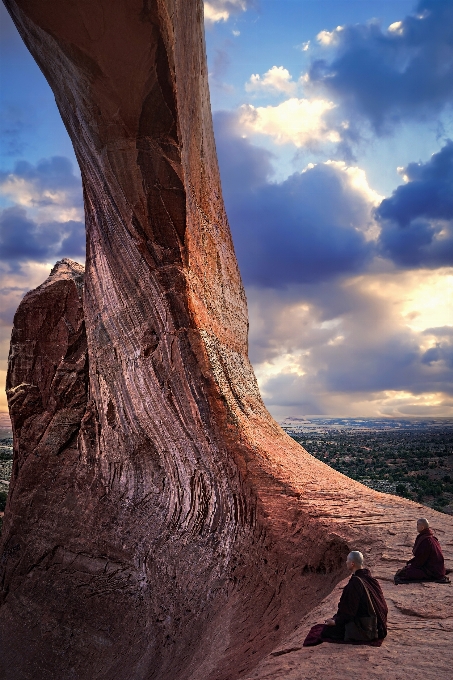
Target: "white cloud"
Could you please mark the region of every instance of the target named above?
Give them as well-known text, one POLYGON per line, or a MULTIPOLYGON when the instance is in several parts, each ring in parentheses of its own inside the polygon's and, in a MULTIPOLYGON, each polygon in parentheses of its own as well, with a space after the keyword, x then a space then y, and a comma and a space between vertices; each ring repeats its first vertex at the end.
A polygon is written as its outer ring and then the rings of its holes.
POLYGON ((327 160, 324 164, 331 165, 347 175, 349 180, 350 186, 362 193, 362 194, 374 207, 380 204, 384 197, 385 196, 379 194, 369 186, 365 171, 359 167, 353 166, 347 166, 344 161, 327 160))
POLYGON ((341 138, 337 130, 332 128, 325 119, 325 114, 337 107, 333 103, 322 99, 305 99, 291 98, 276 106, 256 107, 249 105, 243 105, 239 110, 239 116, 240 124, 245 133, 259 133, 272 137, 275 143, 279 145, 291 143, 298 147, 321 142, 339 142, 341 138))
POLYGON ((297 87, 297 83, 292 80, 292 77, 288 70, 281 66, 274 66, 261 77, 259 74, 253 74, 245 85, 245 91, 255 93, 263 92, 272 93, 283 93, 289 95, 295 94, 297 87))
POLYGON ((406 168, 403 166, 398 166, 397 169, 398 174, 401 176, 405 184, 409 182, 409 178, 407 174, 406 173, 406 168))
POLYGON ((327 47, 336 45, 339 41, 340 35, 344 28, 343 26, 339 26, 331 32, 324 30, 317 34, 317 40, 322 46, 327 47))
POLYGON ((436 270, 424 270, 381 273, 367 276, 359 280, 362 291, 377 299, 392 300, 397 309, 402 323, 413 331, 419 333, 424 332, 429 328, 438 328, 451 323, 451 310, 453 306, 453 271, 448 268, 440 268, 436 270))
POLYGON ((204 2, 204 15, 205 21, 208 25, 223 21, 227 21, 231 14, 235 14, 242 11, 245 11, 250 3, 249 0, 210 0, 204 2))
POLYGON ((34 165, 24 161, 18 162, 12 172, 0 172, 0 197, 5 205, 15 205, 26 209, 28 216, 39 224, 52 221, 64 222, 69 220, 80 221, 84 220, 84 212, 82 198, 82 189, 80 177, 74 173, 71 162, 66 157, 54 157, 49 159, 43 159, 34 165))
POLYGON ((5 177, 4 181, 0 182, 0 194, 15 204, 26 208, 29 215, 39 223, 47 221, 66 221, 73 220, 80 221, 84 219, 84 212, 79 200, 79 205, 74 205, 74 198, 79 198, 80 191, 79 187, 67 189, 51 189, 39 186, 35 181, 26 179, 11 173, 5 177))
POLYGON ((397 34, 398 35, 402 35, 404 30, 403 22, 402 21, 398 21, 393 23, 388 27, 388 31, 391 33, 397 34))

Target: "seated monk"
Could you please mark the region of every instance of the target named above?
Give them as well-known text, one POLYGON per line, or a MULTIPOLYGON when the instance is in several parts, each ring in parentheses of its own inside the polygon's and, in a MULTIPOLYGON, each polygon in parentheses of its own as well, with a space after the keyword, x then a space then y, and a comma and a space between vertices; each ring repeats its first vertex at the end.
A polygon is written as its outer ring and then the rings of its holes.
POLYGON ((351 642, 355 640, 365 642, 365 638, 360 635, 361 626, 360 619, 366 617, 375 616, 377 620, 377 627, 375 631, 374 639, 383 640, 387 634, 387 618, 388 608, 379 582, 371 576, 370 570, 363 567, 364 561, 362 553, 354 550, 348 555, 346 564, 348 571, 352 573, 350 580, 344 588, 339 603, 337 612, 333 618, 326 620, 320 635, 321 639, 351 642))
POLYGON ((414 556, 406 565, 395 574, 394 581, 396 585, 407 582, 428 581, 432 581, 449 582, 446 573, 443 554, 438 540, 429 527, 429 521, 425 518, 420 518, 417 522, 417 527, 418 535, 416 538, 412 552, 414 556))

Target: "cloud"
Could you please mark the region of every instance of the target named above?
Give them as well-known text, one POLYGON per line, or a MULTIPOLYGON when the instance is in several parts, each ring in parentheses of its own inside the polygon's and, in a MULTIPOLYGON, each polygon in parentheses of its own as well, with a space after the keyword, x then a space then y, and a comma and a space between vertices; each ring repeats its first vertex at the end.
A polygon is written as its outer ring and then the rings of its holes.
MULTIPOLYGON (((216 138, 224 194, 235 246, 246 289, 250 316, 250 354, 266 404, 277 418, 300 414, 385 415, 447 415, 453 404, 452 328, 445 303, 449 284, 448 269, 400 269, 397 260, 384 260, 378 233, 383 221, 375 215, 386 202, 369 185, 363 170, 338 161, 310 165, 281 183, 273 181, 273 155, 244 137, 239 115, 223 112, 214 115, 216 138)), ((436 171, 441 178, 448 174, 444 151, 442 157, 403 169, 409 181, 426 181, 436 171)))
POLYGON ((40 160, 36 165, 23 161, 18 162, 12 172, 0 172, 0 192, 6 202, 12 204, 0 211, 0 259, 14 268, 26 262, 47 262, 65 256, 84 260, 85 232, 83 217, 82 192, 80 178, 73 173, 72 165, 68 159, 63 156, 40 160))
POLYGON ((11 265, 29 261, 42 262, 48 262, 64 256, 83 260, 85 251, 85 228, 84 223, 76 221, 37 223, 28 217, 26 211, 18 206, 5 209, 0 212, 0 259, 11 265))
POLYGON ((276 106, 256 107, 249 105, 240 106, 240 122, 244 131, 250 134, 263 134, 272 137, 274 142, 279 145, 291 143, 298 147, 306 146, 313 147, 322 143, 339 143, 341 138, 337 130, 329 124, 326 114, 336 107, 333 103, 322 99, 305 99, 291 98, 276 106))
POLYGON ((340 42, 340 35, 344 28, 343 26, 337 26, 337 28, 331 31, 324 30, 317 34, 317 40, 321 45, 325 47, 334 45, 338 45, 340 42))
POLYGON ((281 66, 274 66, 261 77, 259 74, 253 74, 247 82, 245 86, 245 91, 253 93, 264 93, 293 95, 297 89, 297 83, 292 80, 292 77, 288 70, 281 66))
POLYGON ((254 5, 254 0, 209 0, 204 2, 204 12, 205 22, 208 26, 221 21, 227 21, 231 16, 247 10, 250 7, 254 5))
POLYGON ((303 52, 307 52, 310 48, 311 44, 311 41, 309 40, 307 41, 302 43, 298 45, 296 45, 296 49, 297 49, 303 52))
POLYGON ((430 328, 423 330, 423 335, 430 337, 431 346, 423 353, 422 362, 429 365, 438 364, 437 368, 441 370, 449 370, 453 369, 453 326, 442 326, 444 327, 430 328))
POLYGON ((72 164, 66 157, 56 156, 48 159, 42 159, 35 166, 25 160, 17 162, 12 172, 0 171, 0 194, 13 204, 26 208, 33 217, 39 222, 47 220, 83 220, 83 206, 81 182, 80 177, 74 174, 72 164))
MULTIPOLYGON (((299 149, 304 147, 313 153, 326 152, 326 148, 336 155, 340 152, 342 158, 353 159, 352 146, 362 139, 362 135, 356 123, 351 123, 345 110, 333 101, 316 93, 308 74, 303 74, 295 81, 289 71, 282 66, 274 66, 263 75, 253 73, 245 84, 245 90, 254 97, 287 96, 285 100, 276 105, 271 105, 255 107, 251 104, 244 104, 240 109, 241 124, 244 132, 254 135, 258 134, 270 136, 276 145, 293 144, 299 149)), ((304 43, 299 49, 308 50, 310 43, 304 43)))
POLYGON ((250 317, 250 354, 265 401, 273 414, 279 418, 289 415, 317 414, 360 415, 398 415, 448 414, 453 404, 453 349, 452 326, 419 333, 407 327, 403 313, 404 302, 415 276, 405 277, 396 272, 390 278, 393 287, 398 287, 400 300, 380 295, 378 290, 364 284, 368 275, 311 285, 300 285, 284 290, 269 290, 254 286, 247 288, 250 317))
POLYGON ((217 147, 222 175, 222 185, 236 249, 245 284, 272 287, 283 287, 293 283, 320 281, 359 272, 367 265, 374 251, 366 232, 375 225, 371 211, 379 198, 368 185, 363 171, 338 162, 310 165, 301 173, 295 173, 282 183, 272 182, 272 156, 238 135, 242 120, 225 113, 215 115, 217 147))
POLYGON ((416 14, 407 16, 384 30, 376 20, 363 24, 341 26, 331 31, 322 31, 318 36, 318 42, 327 49, 332 51, 332 57, 314 60, 309 71, 309 82, 314 92, 340 103, 350 115, 354 113, 368 120, 378 134, 389 132, 395 124, 407 120, 423 120, 438 115, 453 102, 453 3, 449 0, 422 0, 417 5, 416 14))
POLYGON ((394 191, 391 197, 384 199, 376 210, 376 217, 382 226, 379 241, 381 252, 400 266, 407 267, 439 267, 453 264, 453 142, 449 140, 439 152, 434 154, 427 163, 411 163, 405 168, 399 169, 406 182, 394 191))

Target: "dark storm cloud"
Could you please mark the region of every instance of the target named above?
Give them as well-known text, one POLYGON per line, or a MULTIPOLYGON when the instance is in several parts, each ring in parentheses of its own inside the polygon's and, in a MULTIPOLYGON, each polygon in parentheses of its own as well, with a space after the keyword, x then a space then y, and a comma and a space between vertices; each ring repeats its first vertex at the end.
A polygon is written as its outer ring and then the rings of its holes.
POLYGON ((382 253, 393 260, 397 265, 405 267, 434 267, 453 265, 453 141, 448 141, 445 146, 426 163, 410 163, 404 170, 403 175, 407 182, 397 188, 389 198, 384 199, 376 211, 376 216, 382 227, 379 244, 382 253))
POLYGON ((453 325, 451 326, 444 326, 440 327, 428 328, 423 331, 423 334, 428 335, 433 335, 439 338, 447 338, 445 339, 452 338, 453 340, 453 325))
POLYGON ((357 114, 366 118, 378 133, 388 132, 395 123, 410 119, 425 119, 429 116, 436 115, 453 102, 453 2, 449 0, 421 0, 417 5, 415 13, 403 19, 400 26, 393 31, 383 30, 377 22, 344 26, 341 31, 335 31, 334 54, 332 60, 318 59, 312 65, 309 73, 311 85, 323 89, 336 101, 342 102, 346 111, 352 115, 357 114))
POLYGON ((229 68, 230 62, 230 58, 228 51, 232 44, 228 39, 224 43, 224 48, 215 50, 215 55, 213 61, 213 65, 212 69, 209 73, 209 80, 210 86, 228 92, 229 92, 235 89, 224 80, 229 68))
POLYGON ((216 138, 224 195, 237 255, 245 283, 270 287, 281 287, 292 283, 317 282, 344 274, 352 274, 362 270, 372 255, 372 248, 361 231, 370 219, 369 203, 361 193, 351 187, 347 175, 334 165, 318 165, 294 174, 282 183, 271 183, 272 169, 270 153, 253 145, 234 131, 234 117, 225 113, 215 116, 216 138))
POLYGON ((84 257, 85 243, 85 228, 83 223, 76 221, 57 222, 55 221, 38 224, 28 217, 25 210, 17 205, 0 212, 0 260, 9 264, 13 265, 28 261, 42 262, 65 256, 79 259, 84 257))
MULTIPOLYGON (((328 368, 321 370, 319 375, 328 390, 347 392, 388 391, 388 390, 417 392, 438 391, 440 384, 445 391, 447 375, 426 370, 428 362, 423 360, 425 354, 420 349, 415 334, 401 331, 392 333, 389 338, 382 337, 374 345, 369 341, 362 343, 355 341, 336 347, 333 353, 327 346, 322 353, 328 362, 328 368)), ((450 390, 452 376, 450 371, 450 390)))
POLYGON ((229 112, 221 111, 213 114, 217 152, 221 171, 222 187, 224 194, 245 193, 255 189, 269 181, 274 173, 272 162, 274 155, 270 152, 260 147, 251 144, 249 140, 240 136, 238 129, 237 116, 229 112))
POLYGON ((443 362, 446 367, 453 370, 453 345, 446 343, 443 344, 439 343, 434 347, 427 350, 423 355, 422 359, 422 363, 430 365, 440 362, 443 362))
MULTIPOLYGON (((45 260, 49 249, 47 244, 43 242, 37 229, 37 225, 27 217, 26 212, 23 208, 17 206, 3 210, 0 216, 0 244, 1 242, 0 255, 2 260, 8 262, 15 262, 23 260, 35 260, 40 261, 45 260)), ((47 232, 52 243, 52 235, 47 232)))

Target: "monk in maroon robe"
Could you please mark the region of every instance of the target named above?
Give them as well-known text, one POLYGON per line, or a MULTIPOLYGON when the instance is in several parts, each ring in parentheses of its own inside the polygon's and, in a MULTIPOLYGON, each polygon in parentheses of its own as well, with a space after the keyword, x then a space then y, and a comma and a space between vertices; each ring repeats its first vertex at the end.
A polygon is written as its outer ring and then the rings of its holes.
POLYGON ((387 618, 388 608, 379 582, 371 575, 370 570, 363 567, 363 554, 357 551, 353 551, 348 556, 346 564, 348 569, 352 574, 350 580, 344 588, 338 606, 337 612, 331 619, 327 619, 324 625, 318 624, 311 629, 305 641, 303 646, 313 646, 325 642, 348 642, 354 644, 370 644, 378 647, 387 634, 387 618), (377 639, 367 641, 350 639, 346 640, 346 624, 356 621, 361 617, 368 617, 370 613, 370 606, 367 591, 368 591, 374 612, 377 618, 377 639))
POLYGON ((443 554, 438 540, 432 531, 429 527, 428 519, 422 518, 417 521, 417 527, 418 535, 416 538, 412 552, 414 556, 411 560, 407 562, 406 566, 396 573, 394 579, 396 585, 406 582, 423 581, 432 581, 449 582, 446 573, 443 554))

